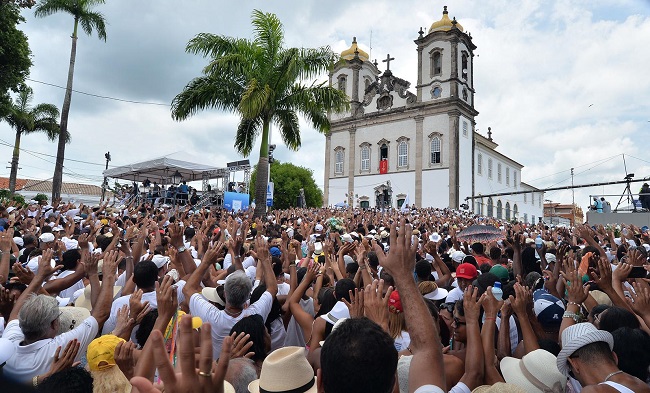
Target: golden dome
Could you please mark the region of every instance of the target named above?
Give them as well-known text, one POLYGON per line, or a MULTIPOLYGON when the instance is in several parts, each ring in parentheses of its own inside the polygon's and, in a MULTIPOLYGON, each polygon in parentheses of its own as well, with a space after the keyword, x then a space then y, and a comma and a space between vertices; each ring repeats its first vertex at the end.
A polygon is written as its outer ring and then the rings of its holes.
POLYGON ((360 48, 359 48, 357 44, 356 37, 353 37, 353 39, 351 47, 341 52, 341 58, 345 59, 346 60, 352 60, 355 56, 355 51, 358 51, 358 55, 361 60, 364 61, 368 61, 369 59, 369 54, 364 51, 360 48))
MULTIPOLYGON (((444 9, 442 19, 431 24, 428 34, 435 31, 450 31, 453 26, 453 22, 448 16, 447 6, 444 6, 444 9)), ((460 23, 456 22, 456 27, 461 31, 463 31, 463 28, 460 23)))

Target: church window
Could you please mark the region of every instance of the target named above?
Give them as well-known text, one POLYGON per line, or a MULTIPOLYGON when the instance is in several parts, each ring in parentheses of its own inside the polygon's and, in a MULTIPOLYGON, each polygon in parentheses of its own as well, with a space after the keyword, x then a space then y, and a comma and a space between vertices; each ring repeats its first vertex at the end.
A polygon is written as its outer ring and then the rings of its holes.
POLYGON ((401 141, 398 145, 398 167, 407 167, 408 165, 408 146, 406 142, 407 141, 401 141))
POLYGON ((524 222, 527 223, 528 223, 528 214, 526 213, 524 213, 524 222))
POLYGON ((476 207, 475 214, 482 215, 482 202, 483 201, 479 200, 477 201, 476 202, 476 207))
POLYGON ((517 219, 518 217, 518 208, 517 204, 514 204, 513 209, 513 219, 517 219))
POLYGON ((527 201, 527 194, 525 193, 523 194, 524 198, 524 202, 526 205, 527 201))
POLYGON ((487 216, 489 217, 493 217, 493 202, 492 198, 488 198, 487 207, 487 216))
POLYGON ((468 92, 466 88, 463 88, 462 93, 463 100, 466 101, 468 100, 468 92))
POLYGON ((498 163, 497 166, 497 180, 500 184, 502 181, 502 168, 501 163, 498 163))
POLYGON ((533 224, 535 224, 535 217, 536 216, 532 215, 531 222, 533 224))
POLYGON ((503 211, 502 203, 499 199, 499 201, 497 201, 497 209, 496 218, 498 219, 502 219, 503 211))
POLYGON ((388 147, 385 143, 380 146, 380 160, 387 160, 388 158, 388 147))
POLYGON ((431 139, 431 144, 430 148, 431 152, 431 159, 430 163, 433 164, 440 164, 441 162, 441 142, 439 137, 437 136, 436 136, 431 139))
POLYGON ((435 86, 432 90, 431 95, 432 93, 432 98, 436 98, 436 99, 441 97, 442 92, 442 88, 439 86, 435 86))
POLYGON ((505 206, 505 219, 508 221, 510 221, 511 217, 510 203, 508 201, 505 206))
POLYGON ((438 51, 437 51, 433 53, 432 58, 432 76, 438 76, 442 74, 442 54, 438 51))
POLYGON ((540 207, 541 209, 542 205, 542 202, 543 194, 540 194, 539 198, 538 199, 538 207, 540 207))
POLYGON ((366 200, 362 201, 360 201, 360 207, 363 209, 368 209, 370 206, 370 202, 366 200))
POLYGON ((344 149, 341 147, 337 147, 335 150, 335 174, 343 174, 344 160, 344 149))
POLYGON ((345 75, 339 75, 338 78, 338 89, 341 91, 345 92, 346 90, 347 80, 347 76, 345 75))
POLYGON ((367 145, 363 145, 361 148, 361 164, 360 162, 361 171, 369 171, 370 169, 370 147, 367 145))
POLYGON ((477 161, 477 171, 478 175, 482 175, 482 164, 483 158, 482 154, 478 154, 477 161))
POLYGON ((517 188, 517 172, 515 171, 513 171, 513 184, 514 188, 517 188))
POLYGON ((468 135, 468 122, 464 121, 463 122, 463 128, 462 133, 464 137, 467 137, 468 135))
POLYGON ((364 92, 367 92, 367 90, 371 83, 371 80, 368 78, 364 78, 364 92))
POLYGON ((399 199, 397 199, 397 208, 401 208, 405 201, 405 199, 403 198, 399 199))
POLYGON ((506 185, 509 186, 510 184, 510 168, 508 167, 506 167, 506 185))
POLYGON ((488 178, 491 179, 492 179, 493 175, 492 163, 492 159, 490 157, 488 160, 488 178))
POLYGON ((468 56, 466 52, 462 52, 461 64, 462 66, 461 71, 462 79, 468 80, 468 73, 469 72, 468 67, 468 56))

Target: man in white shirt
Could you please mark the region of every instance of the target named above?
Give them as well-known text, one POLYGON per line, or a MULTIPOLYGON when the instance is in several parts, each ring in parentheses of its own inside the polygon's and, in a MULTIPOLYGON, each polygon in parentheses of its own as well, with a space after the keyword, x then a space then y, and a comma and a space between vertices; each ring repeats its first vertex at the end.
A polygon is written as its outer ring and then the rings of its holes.
POLYGON ((232 255, 236 271, 227 277, 224 287, 226 305, 224 310, 220 310, 214 306, 201 295, 201 281, 210 266, 215 262, 220 251, 216 246, 210 248, 206 253, 199 267, 192 273, 183 289, 184 296, 189 299, 190 313, 211 324, 212 330, 213 358, 218 359, 220 355, 223 339, 230 334, 231 328, 241 319, 250 315, 259 314, 266 320, 277 292, 276 278, 271 267, 271 261, 268 250, 263 240, 258 239, 256 250, 258 258, 258 268, 264 269, 264 278, 266 286, 266 291, 257 302, 247 306, 253 284, 243 271, 240 256, 232 255))
MULTIPOLYGON (((85 353, 88 345, 95 337, 108 317, 112 296, 112 288, 114 284, 118 252, 108 252, 103 259, 106 270, 99 296, 89 318, 80 323, 75 329, 61 335, 57 335, 59 330, 59 319, 60 313, 57 301, 52 297, 45 295, 33 295, 41 286, 45 279, 61 266, 52 269, 50 262, 52 255, 51 250, 46 250, 39 262, 38 271, 30 284, 16 302, 3 335, 16 345, 16 352, 7 362, 3 369, 5 375, 18 381, 38 384, 38 376, 44 374, 49 370, 55 353, 58 347, 64 347, 69 342, 76 339, 81 345, 76 361, 85 353)), ((90 255, 85 251, 84 256, 90 255)))

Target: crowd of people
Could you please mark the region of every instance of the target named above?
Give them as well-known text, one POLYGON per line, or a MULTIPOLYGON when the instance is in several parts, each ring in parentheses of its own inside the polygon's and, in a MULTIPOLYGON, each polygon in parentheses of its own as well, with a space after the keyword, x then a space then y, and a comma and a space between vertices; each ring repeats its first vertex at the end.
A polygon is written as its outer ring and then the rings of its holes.
POLYGON ((631 225, 566 228, 502 221, 448 208, 367 210, 295 209, 272 211, 262 218, 251 213, 146 203, 128 206, 54 204, 0 205, 0 392, 250 392, 254 393, 445 392, 649 392, 650 336, 649 232, 631 225), (466 228, 480 229, 468 238, 466 228))

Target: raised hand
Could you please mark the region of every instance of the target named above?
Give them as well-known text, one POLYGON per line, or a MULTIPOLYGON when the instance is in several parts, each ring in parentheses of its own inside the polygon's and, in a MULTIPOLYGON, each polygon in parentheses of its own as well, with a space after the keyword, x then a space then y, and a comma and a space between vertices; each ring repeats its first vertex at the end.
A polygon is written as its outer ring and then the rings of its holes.
POLYGON ((514 286, 515 296, 510 295, 509 299, 512 307, 515 313, 521 318, 527 318, 527 311, 528 307, 532 302, 532 297, 530 291, 517 282, 514 286))
POLYGON ((568 261, 565 264, 565 272, 561 272, 564 282, 565 286, 568 292, 568 298, 570 303, 574 303, 580 305, 587 299, 589 293, 588 289, 590 288, 582 286, 582 278, 577 269, 573 267, 572 261, 568 261))
MULTIPOLYGON (((467 322, 479 323, 478 322, 480 315, 481 305, 485 299, 482 295, 477 301, 478 292, 478 288, 471 285, 469 285, 464 292, 463 297, 463 301, 464 315, 467 322)), ((488 287, 488 291, 492 290, 488 287)))
POLYGON ((636 279, 633 285, 634 291, 629 291, 631 296, 626 298, 632 309, 636 313, 640 316, 645 318, 650 317, 650 285, 642 279, 636 279))
POLYGON ((218 242, 210 246, 209 246, 204 255, 202 259, 202 263, 206 263, 211 265, 216 263, 224 247, 224 242, 218 242))
POLYGON ((492 287, 488 287, 486 291, 482 296, 482 305, 485 311, 486 317, 496 317, 499 310, 503 306, 504 300, 497 300, 494 296, 492 292, 492 287))
POLYGON ((373 245, 376 252, 380 263, 383 268, 384 268, 394 277, 398 277, 403 280, 408 277, 412 280, 411 276, 414 269, 415 261, 415 255, 418 247, 418 243, 411 244, 412 226, 407 224, 403 218, 400 224, 400 230, 398 231, 395 223, 391 224, 390 237, 390 253, 386 256, 378 244, 373 245))
POLYGON ((349 291, 350 301, 349 303, 345 298, 342 299, 348 308, 349 312, 351 318, 362 318, 364 315, 364 291, 357 288, 349 291))
POLYGON ((20 263, 15 263, 12 268, 15 274, 15 277, 22 283, 26 285, 29 285, 34 278, 34 273, 30 270, 28 268, 24 268, 20 263))
POLYGON ((627 263, 622 262, 617 265, 616 271, 615 269, 612 273, 612 279, 621 282, 627 280, 627 278, 631 272, 634 265, 627 263))
POLYGON ((234 331, 230 336, 233 341, 233 346, 232 351, 230 355, 230 359, 233 359, 241 357, 252 358, 255 354, 255 352, 248 352, 253 345, 253 341, 250 340, 250 334, 246 334, 245 332, 241 332, 238 334, 234 331))
POLYGON ((608 260, 606 256, 602 256, 598 261, 598 274, 594 271, 590 271, 590 275, 595 284, 597 284, 599 288, 605 292, 609 290, 613 289, 612 282, 612 270, 611 265, 608 260))
POLYGON ((38 262, 38 269, 36 277, 44 281, 47 278, 60 269, 63 268, 63 265, 52 266, 52 262, 53 250, 49 249, 44 251, 38 262))
POLYGON ((385 295, 383 295, 384 284, 384 280, 373 280, 373 282, 364 289, 363 300, 363 304, 365 316, 387 330, 388 326, 388 301, 393 290, 392 286, 388 287, 385 295))
POLYGON ((149 301, 141 302, 143 293, 142 289, 137 289, 131 296, 129 300, 129 317, 136 323, 134 324, 139 324, 144 316, 151 310, 149 301))
POLYGON ((156 292, 157 306, 159 317, 167 321, 169 321, 176 312, 178 308, 177 292, 172 285, 174 279, 166 274, 156 292))
POLYGON ((116 364, 125 376, 128 379, 132 378, 135 367, 136 361, 135 356, 135 352, 137 347, 136 344, 130 341, 125 341, 117 344, 114 354, 114 359, 116 364))
POLYGON ((56 349, 50 369, 46 375, 46 377, 71 367, 75 367, 81 363, 74 361, 80 349, 80 344, 77 339, 72 339, 74 340, 69 341, 65 347, 62 352, 60 346, 56 349))

